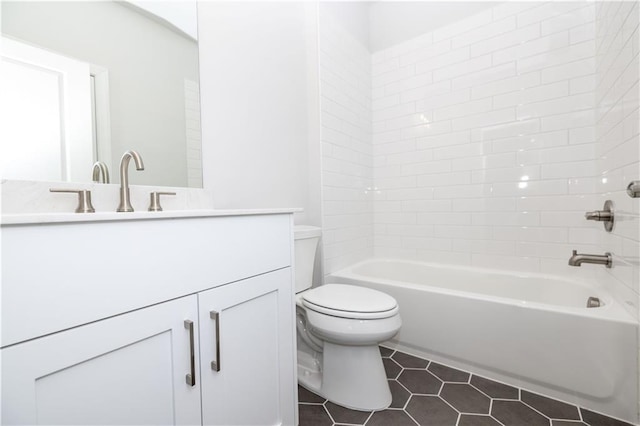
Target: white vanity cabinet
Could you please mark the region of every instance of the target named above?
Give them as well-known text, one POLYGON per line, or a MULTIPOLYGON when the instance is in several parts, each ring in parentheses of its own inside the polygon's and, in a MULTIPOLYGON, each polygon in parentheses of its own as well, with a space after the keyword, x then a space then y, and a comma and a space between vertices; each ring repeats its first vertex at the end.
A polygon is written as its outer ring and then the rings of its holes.
POLYGON ((193 295, 164 303, 2 349, 2 424, 88 425, 102 424, 121 425, 167 425, 174 424, 199 425, 201 402, 199 388, 186 384, 185 375, 190 371, 190 333, 183 325, 185 319, 197 320, 197 296, 193 295))
POLYGON ((295 361, 291 356, 289 349, 290 330, 286 322, 282 320, 290 315, 291 294, 283 291, 281 283, 291 279, 291 270, 287 268, 279 271, 220 287, 198 294, 200 342, 202 401, 203 425, 276 425, 294 421, 287 415, 291 411, 292 397, 291 390, 286 384, 295 382, 290 363, 295 361))
POLYGON ((30 226, 2 226, 2 283, 1 424, 226 425, 294 425, 296 415, 295 334, 291 254, 291 215, 283 214, 187 218, 172 220, 53 224, 30 226), (100 240, 103 247, 91 252, 81 243, 89 235, 100 240), (120 244, 120 237, 132 236, 134 243, 120 244))

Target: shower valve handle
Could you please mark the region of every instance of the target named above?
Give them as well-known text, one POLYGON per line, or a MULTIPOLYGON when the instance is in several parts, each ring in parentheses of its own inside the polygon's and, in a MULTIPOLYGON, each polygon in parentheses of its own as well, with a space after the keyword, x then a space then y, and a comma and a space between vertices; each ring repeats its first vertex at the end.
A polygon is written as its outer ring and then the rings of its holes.
POLYGON ((596 210, 598 211, 586 212, 584 217, 588 220, 603 221, 610 221, 613 215, 610 211, 596 210))
POLYGON ((587 220, 599 221, 603 223, 604 227, 607 232, 611 232, 613 228, 615 218, 614 213, 614 208, 613 204, 611 200, 607 200, 604 205, 603 209, 584 213, 587 220))

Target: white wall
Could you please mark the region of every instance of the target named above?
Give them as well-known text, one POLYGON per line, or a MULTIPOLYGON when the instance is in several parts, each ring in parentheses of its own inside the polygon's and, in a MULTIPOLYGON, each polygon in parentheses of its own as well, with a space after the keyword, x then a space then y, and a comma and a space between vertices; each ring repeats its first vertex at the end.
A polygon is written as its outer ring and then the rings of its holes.
POLYGON ((457 1, 376 1, 369 4, 370 42, 369 46, 371 52, 376 52, 415 37, 442 27, 499 4, 499 2, 493 2, 477 1, 473 2, 457 1))
MULTIPOLYGON (((107 1, 101 2, 2 2, 2 33, 89 63, 107 68, 109 72, 112 159, 110 166, 112 182, 119 182, 118 167, 122 155, 126 150, 135 149, 141 154, 145 163, 145 172, 130 174, 130 181, 135 184, 174 186, 187 186, 186 122, 184 80, 198 81, 198 46, 196 42, 149 19, 131 8, 107 1)), ((91 162, 86 167, 87 182, 91 179, 91 162)))
POLYGON ((350 38, 354 38, 360 45, 368 49, 370 44, 370 28, 369 11, 373 3, 362 1, 336 1, 334 2, 321 2, 319 6, 321 13, 320 22, 321 26, 325 21, 332 20, 334 27, 339 27, 341 31, 346 31, 350 38))
POLYGON ((319 225, 319 156, 317 152, 317 91, 317 13, 314 4, 296 3, 204 2, 199 4, 199 27, 201 78, 204 188, 212 191, 216 208, 304 207, 305 213, 297 215, 296 221, 319 225))
MULTIPOLYGON (((371 134, 371 78, 370 55, 365 45, 353 35, 356 31, 344 26, 350 23, 336 18, 343 6, 323 2, 320 6, 320 68, 322 152, 323 234, 325 267, 324 272, 328 274, 340 268, 372 256, 373 225, 372 220, 373 180, 371 134)), ((357 20, 350 25, 358 27, 357 20)))
POLYGON ((159 19, 186 35, 197 41, 198 37, 197 30, 197 4, 195 0, 168 1, 158 2, 129 0, 122 5, 129 3, 138 8, 148 13, 154 19, 159 19))
POLYGON ((374 181, 381 193, 375 204, 375 255, 515 270, 587 275, 591 266, 573 268, 566 265, 572 249, 590 253, 599 253, 594 228, 583 219, 584 211, 597 209, 593 195, 596 153, 594 139, 594 4, 578 3, 506 3, 373 54, 373 107, 374 181))

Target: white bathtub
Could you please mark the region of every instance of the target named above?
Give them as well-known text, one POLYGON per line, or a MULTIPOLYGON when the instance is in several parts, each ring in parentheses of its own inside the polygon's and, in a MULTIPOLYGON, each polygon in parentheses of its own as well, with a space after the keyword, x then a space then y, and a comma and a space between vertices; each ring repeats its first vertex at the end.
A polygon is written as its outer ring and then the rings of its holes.
POLYGON ((511 273, 502 271, 394 260, 367 260, 331 274, 326 281, 359 285, 383 291, 394 297, 399 303, 403 326, 389 346, 481 375, 636 423, 637 419, 637 353, 637 323, 612 297, 604 288, 549 275, 511 273), (598 297, 603 304, 597 308, 585 308, 590 296, 598 297))

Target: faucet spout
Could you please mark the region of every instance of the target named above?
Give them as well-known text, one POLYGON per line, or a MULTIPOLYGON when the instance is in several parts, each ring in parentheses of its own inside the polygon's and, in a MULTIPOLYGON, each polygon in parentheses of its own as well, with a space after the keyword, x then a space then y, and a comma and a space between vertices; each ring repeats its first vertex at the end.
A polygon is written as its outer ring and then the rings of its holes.
POLYGON ((92 172, 92 181, 98 183, 102 180, 102 182, 106 184, 110 183, 109 171, 105 163, 100 161, 96 161, 93 165, 92 172))
POLYGON ((572 266, 580 267, 583 263, 587 263, 603 265, 607 268, 612 268, 612 255, 608 252, 604 255, 582 254, 578 254, 576 250, 573 250, 572 255, 567 263, 572 266))
POLYGON ((122 155, 120 166, 120 203, 117 209, 117 212, 133 212, 134 210, 130 202, 130 195, 128 177, 128 168, 130 160, 133 159, 136 166, 136 170, 144 170, 144 165, 141 157, 135 150, 129 150, 122 155))

